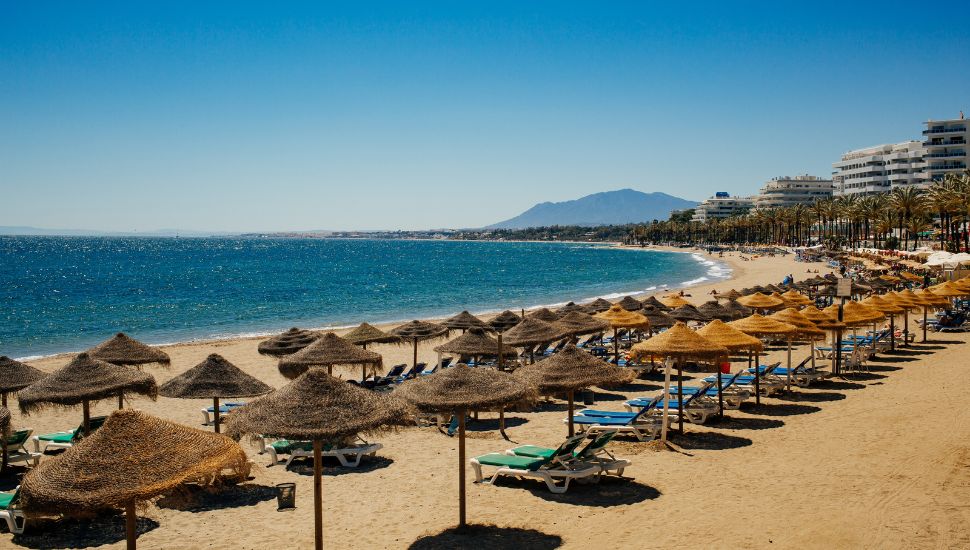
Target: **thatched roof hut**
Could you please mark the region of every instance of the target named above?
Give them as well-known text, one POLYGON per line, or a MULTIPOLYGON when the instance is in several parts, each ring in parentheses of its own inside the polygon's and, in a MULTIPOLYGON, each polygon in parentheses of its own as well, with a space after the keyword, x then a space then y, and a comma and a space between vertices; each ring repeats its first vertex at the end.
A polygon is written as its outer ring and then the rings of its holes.
POLYGON ((611 327, 610 323, 603 319, 596 318, 591 315, 577 311, 574 311, 564 316, 557 321, 557 324, 563 327, 572 336, 578 336, 604 332, 611 327))
POLYGON ((168 381, 159 388, 158 394, 164 397, 186 399, 233 398, 254 397, 270 392, 273 388, 246 373, 218 354, 210 354, 204 361, 168 381))
POLYGON ((737 302, 746 307, 757 310, 773 310, 785 307, 784 301, 782 299, 764 295, 760 292, 755 292, 755 293, 739 298, 737 302))
POLYGON ((646 305, 636 312, 644 316, 650 324, 651 329, 666 328, 674 326, 678 321, 674 318, 670 316, 662 310, 652 305, 646 305))
MULTIPOLYGON (((452 340, 434 348, 434 351, 441 353, 452 353, 465 356, 484 356, 493 357, 498 355, 498 341, 490 337, 483 329, 477 327, 469 329, 463 334, 452 340)), ((513 357, 517 355, 515 351, 510 347, 506 347, 502 350, 504 355, 513 357)))
POLYGON ((598 298, 593 301, 587 304, 585 304, 586 308, 597 313, 605 311, 612 307, 612 303, 602 298, 598 298))
POLYGON ((570 313, 576 311, 586 314, 592 314, 596 312, 589 309, 583 305, 575 303, 571 301, 565 305, 555 310, 555 313, 561 318, 570 313))
POLYGON ((295 353, 305 348, 317 340, 321 337, 320 333, 308 330, 301 330, 295 326, 287 331, 272 337, 260 343, 256 350, 261 354, 269 355, 277 357, 281 357, 295 353))
POLYGON ((396 344, 401 343, 402 339, 401 337, 387 333, 364 322, 350 332, 343 336, 344 339, 353 344, 362 346, 365 350, 368 344, 375 343, 383 343, 396 344))
POLYGON ((693 321, 709 321, 713 318, 704 314, 691 304, 687 304, 676 308, 669 312, 668 315, 680 321, 686 322, 693 321))
POLYGON ((137 341, 119 332, 112 338, 86 351, 91 358, 118 365, 129 366, 138 366, 154 364, 169 368, 171 361, 167 353, 137 341))
POLYGON ((716 300, 711 300, 696 308, 698 312, 710 319, 718 319, 724 321, 730 321, 742 317, 738 313, 731 310, 722 305, 716 300))
POLYGON ((555 322, 560 318, 557 314, 547 308, 540 308, 526 315, 526 318, 538 319, 539 320, 551 323, 555 322))
POLYGON ((362 349, 341 338, 332 332, 327 332, 309 346, 298 352, 280 359, 278 369, 283 376, 289 379, 294 379, 306 372, 311 366, 328 367, 328 372, 332 372, 332 367, 337 365, 354 366, 360 366, 365 370, 365 375, 377 373, 383 366, 382 358, 380 354, 362 349))

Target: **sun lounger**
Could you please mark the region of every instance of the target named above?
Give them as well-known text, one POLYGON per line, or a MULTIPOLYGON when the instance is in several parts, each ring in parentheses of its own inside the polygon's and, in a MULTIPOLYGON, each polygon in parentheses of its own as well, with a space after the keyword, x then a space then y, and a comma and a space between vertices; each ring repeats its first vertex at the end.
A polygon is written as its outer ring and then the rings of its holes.
MULTIPOLYGON (((573 417, 573 423, 587 434, 592 435, 606 431, 615 430, 624 433, 631 433, 640 441, 650 441, 658 436, 662 428, 662 404, 659 413, 655 405, 661 402, 662 396, 657 396, 654 400, 653 405, 643 407, 639 412, 581 411, 588 414, 582 414, 573 417)), ((669 426, 672 418, 676 416, 676 405, 668 413, 667 421, 669 426)), ((563 423, 568 423, 568 417, 563 423)))
POLYGON ((36 467, 42 455, 40 452, 30 452, 24 446, 29 439, 33 430, 29 428, 15 431, 7 438, 7 463, 10 464, 18 462, 32 462, 32 465, 36 467))
POLYGON ((414 367, 401 376, 395 380, 396 383, 400 383, 407 379, 420 375, 426 367, 428 363, 417 363, 414 367))
MULTIPOLYGON (((220 404, 219 408, 220 420, 225 419, 229 412, 248 403, 242 402, 226 402, 220 404)), ((215 416, 215 412, 214 407, 209 407, 200 409, 203 420, 203 425, 207 426, 214 424, 215 416)))
MULTIPOLYGON (((357 467, 360 463, 362 457, 366 455, 375 456, 376 452, 384 447, 380 443, 370 444, 357 436, 353 443, 341 442, 323 442, 321 457, 336 457, 343 467, 357 467)), ((270 468, 280 463, 278 454, 290 454, 290 458, 284 464, 288 467, 296 457, 312 457, 314 454, 312 441, 301 441, 281 440, 270 443, 266 443, 266 438, 259 436, 261 449, 260 454, 266 453, 270 455, 270 468)))
MULTIPOLYGON (((71 448, 77 442, 84 437, 83 423, 74 430, 34 436, 30 438, 35 452, 40 453, 50 450, 71 448), (41 449, 41 443, 45 444, 44 449, 41 449)), ((97 416, 89 419, 89 431, 92 433, 100 427, 106 420, 108 416, 97 416)))
POLYGON ((423 370, 420 374, 422 376, 426 376, 434 373, 444 369, 448 367, 453 359, 452 357, 447 357, 442 359, 441 363, 436 365, 430 369, 423 370))
MULTIPOLYGON (((744 387, 738 387, 737 380, 742 376, 742 370, 732 375, 722 375, 721 382, 721 399, 726 410, 738 410, 743 402, 750 398, 754 391, 744 387)), ((705 386, 683 386, 685 394, 693 393, 701 389, 705 390, 702 395, 698 396, 699 400, 718 403, 717 377, 715 376, 704 379, 705 386)), ((630 410, 635 410, 634 405, 642 403, 643 399, 627 401, 630 410)), ((677 387, 671 386, 670 391, 672 395, 677 395, 677 387)))
MULTIPOLYGON (((678 395, 676 386, 669 389, 669 395, 677 398, 669 400, 668 409, 668 414, 676 414, 680 407, 680 400, 683 399, 683 408, 684 418, 693 424, 703 424, 711 416, 720 412, 720 406, 717 397, 716 378, 714 383, 705 380, 702 386, 694 387, 683 387, 684 395, 678 395)), ((634 414, 643 407, 652 406, 659 412, 663 409, 662 395, 650 400, 636 399, 628 401, 624 404, 630 412, 621 414, 634 414)), ((582 413, 588 414, 587 410, 582 413)), ((614 416, 621 413, 614 413, 614 416)))
POLYGON ((20 486, 18 486, 13 493, 0 493, 0 517, 6 521, 9 531, 13 534, 22 534, 24 531, 26 519, 20 505, 19 499, 20 493, 20 486))
POLYGON ((574 452, 586 436, 580 435, 568 439, 547 458, 534 458, 522 456, 510 456, 498 453, 494 453, 470 459, 470 464, 475 472, 477 483, 483 483, 482 465, 495 466, 499 468, 487 482, 493 484, 500 476, 527 477, 542 479, 551 492, 559 494, 566 492, 572 479, 583 480, 597 475, 601 470, 600 466, 580 461, 575 458, 574 452), (562 485, 555 484, 557 479, 564 480, 562 485))
MULTIPOLYGON (((632 465, 631 461, 616 458, 606 450, 606 446, 618 432, 617 430, 609 430, 601 433, 597 436, 589 440, 585 446, 578 450, 574 451, 574 458, 583 462, 599 464, 602 473, 612 473, 616 475, 622 475, 625 468, 632 465)), ((506 450, 505 454, 509 456, 522 456, 534 458, 547 458, 553 455, 557 450, 548 448, 532 446, 522 446, 506 450)))

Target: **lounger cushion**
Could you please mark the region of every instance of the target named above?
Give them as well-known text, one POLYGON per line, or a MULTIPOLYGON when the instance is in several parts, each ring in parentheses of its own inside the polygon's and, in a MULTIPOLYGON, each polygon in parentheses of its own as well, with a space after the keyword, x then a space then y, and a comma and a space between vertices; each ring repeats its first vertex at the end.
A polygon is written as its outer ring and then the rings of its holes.
POLYGON ((516 456, 509 456, 497 454, 478 456, 476 459, 480 464, 499 467, 507 467, 524 470, 535 470, 541 467, 547 462, 547 458, 535 458, 516 456))
POLYGON ((44 441, 59 443, 70 443, 74 436, 74 432, 68 433, 61 433, 49 434, 37 436, 39 440, 44 441))
POLYGON ((543 447, 531 446, 521 446, 513 449, 512 450, 516 455, 525 457, 540 458, 547 459, 552 457, 558 449, 551 449, 543 447))

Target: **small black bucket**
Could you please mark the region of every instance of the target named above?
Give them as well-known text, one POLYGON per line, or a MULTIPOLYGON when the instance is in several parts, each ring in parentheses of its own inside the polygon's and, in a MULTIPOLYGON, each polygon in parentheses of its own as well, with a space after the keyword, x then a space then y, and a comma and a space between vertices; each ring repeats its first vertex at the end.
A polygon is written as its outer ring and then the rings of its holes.
POLYGON ((278 505, 278 509, 295 508, 295 483, 282 483, 276 485, 276 490, 278 505))
POLYGON ((583 405, 594 405, 595 392, 590 389, 586 389, 582 390, 583 405))

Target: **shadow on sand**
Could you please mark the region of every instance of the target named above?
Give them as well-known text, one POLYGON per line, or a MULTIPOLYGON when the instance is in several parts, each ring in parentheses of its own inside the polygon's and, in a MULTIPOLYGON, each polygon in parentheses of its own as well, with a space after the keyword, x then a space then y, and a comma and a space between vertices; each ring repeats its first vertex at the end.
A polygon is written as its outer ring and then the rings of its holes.
POLYGON ((705 424, 713 428, 733 430, 761 430, 781 427, 786 424, 781 420, 746 416, 745 417, 731 416, 731 411, 727 411, 724 417, 713 417, 705 424))
POLYGON ((783 403, 762 403, 761 405, 751 404, 751 407, 745 407, 745 412, 754 415, 769 416, 773 417, 778 416, 790 416, 814 413, 823 410, 817 406, 795 404, 783 403))
MULTIPOLYGON (((24 534, 14 536, 11 542, 20 546, 37 549, 65 549, 86 548, 118 543, 126 539, 126 518, 122 512, 112 512, 100 515, 93 519, 67 519, 53 520, 47 519, 33 520, 24 534)), ((138 517, 136 525, 136 532, 140 536, 159 527, 159 522, 148 518, 138 517)))
MULTIPOLYGON (((736 449, 751 446, 753 443, 751 439, 716 432, 700 431, 687 431, 682 435, 675 430, 668 432, 668 440, 683 450, 725 450, 736 449)), ((685 424, 685 428, 690 424, 685 424)))
POLYGON ((611 476, 601 476, 599 483, 578 483, 574 481, 570 483, 568 492, 560 494, 552 493, 543 481, 532 478, 517 479, 510 477, 500 477, 496 485, 528 490, 535 496, 546 501, 572 505, 595 507, 610 507, 618 505, 631 504, 657 499, 661 494, 658 490, 650 486, 639 483, 630 478, 611 476))
POLYGON ((409 546, 409 550, 449 550, 456 549, 479 550, 552 550, 560 547, 563 543, 562 538, 556 535, 547 534, 536 530, 511 527, 501 527, 490 525, 469 524, 463 527, 456 527, 447 529, 437 534, 422 536, 409 546))
MULTIPOLYGON (((386 468, 395 462, 391 459, 380 456, 374 457, 364 457, 358 467, 343 467, 336 458, 330 457, 322 457, 322 466, 321 471, 323 476, 338 476, 350 474, 360 474, 386 468)), ((300 475, 309 476, 313 476, 313 456, 309 457, 296 458, 286 470, 300 475)))
POLYGON ((786 394, 777 397, 778 400, 783 401, 797 403, 816 403, 838 401, 846 399, 846 395, 838 392, 812 391, 800 391, 786 394))
POLYGON ((192 512, 201 512, 251 506, 276 498, 276 488, 270 486, 250 484, 241 484, 212 489, 190 486, 186 494, 159 499, 156 503, 159 508, 169 508, 192 512))

